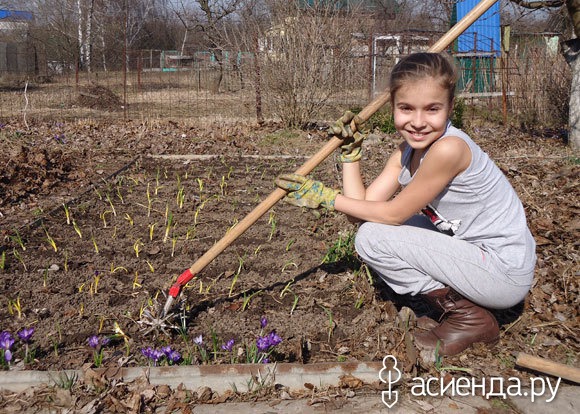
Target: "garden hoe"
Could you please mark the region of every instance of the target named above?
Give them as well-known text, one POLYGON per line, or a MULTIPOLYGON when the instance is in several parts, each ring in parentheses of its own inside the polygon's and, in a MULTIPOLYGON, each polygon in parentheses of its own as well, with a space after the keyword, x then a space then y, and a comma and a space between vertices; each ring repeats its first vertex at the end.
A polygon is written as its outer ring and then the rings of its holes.
MULTIPOLYGON (((277 188, 241 221, 203 255, 188 269, 183 272, 169 290, 165 305, 160 313, 153 309, 144 311, 140 324, 148 326, 146 333, 158 329, 164 331, 169 328, 177 328, 171 324, 175 314, 171 312, 175 301, 181 292, 183 287, 208 265, 224 250, 271 208, 287 194, 285 190, 277 188)), ((444 50, 464 31, 493 5, 498 0, 482 0, 434 44, 429 48, 429 52, 440 52, 444 50)), ((343 139, 334 136, 315 154, 296 170, 295 174, 307 175, 323 161, 342 145, 343 139)), ((365 122, 378 110, 389 101, 390 93, 385 91, 368 104, 358 115, 361 124, 365 122)), ((350 125, 353 132, 357 130, 354 120, 350 125)))

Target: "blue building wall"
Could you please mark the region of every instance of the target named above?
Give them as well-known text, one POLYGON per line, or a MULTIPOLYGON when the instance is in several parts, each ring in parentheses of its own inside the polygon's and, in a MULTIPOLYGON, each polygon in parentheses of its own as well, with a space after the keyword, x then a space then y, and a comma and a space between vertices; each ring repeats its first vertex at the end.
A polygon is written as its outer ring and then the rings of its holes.
POLYGON ((27 11, 9 10, 0 10, 0 20, 4 19, 19 20, 33 20, 33 15, 32 13, 27 11))
MULTIPOLYGON (((500 5, 497 1, 493 6, 470 26, 458 39, 456 43, 457 46, 456 51, 460 53, 475 52, 477 53, 494 52, 495 55, 499 55, 500 47, 500 5)), ((456 22, 462 18, 479 3, 479 0, 463 0, 455 4, 456 22)))

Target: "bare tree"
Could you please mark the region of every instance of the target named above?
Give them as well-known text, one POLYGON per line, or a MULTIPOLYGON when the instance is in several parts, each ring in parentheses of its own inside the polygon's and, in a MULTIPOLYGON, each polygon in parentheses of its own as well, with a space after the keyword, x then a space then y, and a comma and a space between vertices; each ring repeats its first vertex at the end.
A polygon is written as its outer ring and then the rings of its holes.
POLYGON ((574 37, 563 43, 562 51, 571 68, 572 74, 572 79, 569 104, 569 145, 577 152, 580 148, 580 60, 578 56, 580 53, 580 0, 545 0, 541 1, 509 0, 522 7, 530 9, 553 8, 560 8, 566 5, 569 17, 572 23, 574 37))
POLYGON ((243 0, 224 0, 220 1, 200 0, 195 0, 196 7, 192 7, 191 1, 179 0, 174 11, 184 26, 186 33, 193 30, 202 37, 203 42, 212 54, 218 69, 218 76, 212 86, 212 92, 218 93, 223 79, 224 63, 224 51, 230 46, 224 29, 230 19, 236 18, 243 0))

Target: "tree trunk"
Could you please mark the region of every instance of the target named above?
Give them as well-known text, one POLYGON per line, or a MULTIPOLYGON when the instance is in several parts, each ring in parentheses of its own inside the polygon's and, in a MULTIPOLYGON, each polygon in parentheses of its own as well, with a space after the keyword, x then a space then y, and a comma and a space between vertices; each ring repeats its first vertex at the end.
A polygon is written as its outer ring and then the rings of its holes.
POLYGON ((565 42, 564 49, 564 55, 571 68, 572 74, 572 80, 570 93, 569 112, 569 146, 575 151, 580 150, 580 60, 578 56, 580 53, 580 39, 576 38, 565 42))
POLYGON ((564 56, 570 65, 572 73, 572 81, 570 94, 569 111, 569 144, 574 151, 580 150, 580 60, 578 56, 580 52, 580 0, 569 0, 565 3, 574 28, 575 38, 566 42, 564 48, 564 56))

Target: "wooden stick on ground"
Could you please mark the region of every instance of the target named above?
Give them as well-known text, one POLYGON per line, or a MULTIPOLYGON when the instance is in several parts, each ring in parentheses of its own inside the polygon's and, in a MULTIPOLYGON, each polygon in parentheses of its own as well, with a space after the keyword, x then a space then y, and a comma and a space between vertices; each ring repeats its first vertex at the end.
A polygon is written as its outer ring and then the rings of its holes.
POLYGON ((531 369, 539 372, 544 373, 565 379, 580 384, 580 368, 570 366, 520 352, 517 357, 516 364, 522 367, 531 369))

